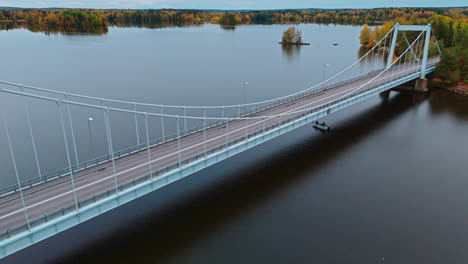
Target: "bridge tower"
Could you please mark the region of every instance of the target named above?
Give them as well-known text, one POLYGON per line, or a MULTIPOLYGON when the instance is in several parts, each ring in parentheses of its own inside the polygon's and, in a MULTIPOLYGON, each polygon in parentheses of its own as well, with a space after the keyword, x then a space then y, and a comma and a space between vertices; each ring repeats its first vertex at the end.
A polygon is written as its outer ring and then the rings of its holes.
POLYGON ((430 43, 430 38, 432 30, 431 24, 423 26, 413 25, 401 25, 397 23, 395 26, 390 48, 389 54, 387 62, 387 68, 392 66, 393 58, 395 53, 395 49, 399 31, 425 31, 425 38, 423 50, 422 59, 421 73, 420 78, 416 80, 415 91, 420 92, 427 92, 427 79, 425 78, 427 65, 428 56, 430 43))

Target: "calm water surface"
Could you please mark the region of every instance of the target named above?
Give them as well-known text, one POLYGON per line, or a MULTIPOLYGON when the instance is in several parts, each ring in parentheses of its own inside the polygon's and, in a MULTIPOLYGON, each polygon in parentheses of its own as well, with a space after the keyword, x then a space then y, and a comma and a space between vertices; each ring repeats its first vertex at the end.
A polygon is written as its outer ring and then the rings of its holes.
MULTIPOLYGON (((468 132, 468 99, 438 92, 427 98, 395 93, 387 99, 377 97, 330 116, 325 121, 334 128, 330 134, 322 134, 306 126, 216 165, 174 184, 10 257, 5 263, 354 263, 468 263, 468 257, 468 132)), ((65 35, 47 36, 22 30, 0 32, 0 50, 9 50, 1 54, 0 77, 12 81, 66 91, 133 101, 186 104, 237 104, 243 101, 243 82, 248 80, 247 101, 267 99, 298 91, 322 80, 324 64, 329 63, 325 75, 338 71, 358 59, 360 27, 344 26, 299 25, 311 46, 293 50, 284 50, 276 43, 286 26, 241 26, 233 30, 223 30, 213 24, 201 27, 157 29, 110 29, 109 34, 102 36, 65 35)), ((0 99, 2 112, 8 112, 18 156, 25 157, 20 163, 23 178, 35 173, 27 144, 22 143, 24 102, 3 95, 0 99)), ((42 137, 38 152, 53 153, 64 147, 55 142, 53 109, 31 102, 34 125, 42 137), (49 125, 37 120, 45 113, 51 113, 49 125)), ((5 185, 14 180, 2 130, 0 134, 1 183, 5 185)), ((51 171, 67 165, 62 156, 44 155, 44 167, 51 171)), ((82 160, 92 157, 88 144, 90 138, 81 138, 79 155, 82 160)), ((136 143, 130 129, 121 131, 122 147, 136 143)), ((86 117, 76 111, 74 118, 85 126, 86 117)), ((96 146, 97 152, 106 150, 104 146, 96 146)), ((96 139, 101 129, 96 125, 96 139)))

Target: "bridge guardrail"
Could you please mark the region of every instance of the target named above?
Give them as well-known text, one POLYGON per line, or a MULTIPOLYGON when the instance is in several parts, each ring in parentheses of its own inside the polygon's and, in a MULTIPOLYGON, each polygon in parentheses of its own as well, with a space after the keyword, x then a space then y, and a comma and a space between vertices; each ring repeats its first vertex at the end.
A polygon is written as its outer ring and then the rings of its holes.
MULTIPOLYGON (((150 180, 150 178, 161 177, 173 170, 178 168, 177 163, 165 167, 159 170, 153 172, 151 176, 148 174, 130 181, 120 184, 118 188, 120 192, 136 185, 144 182, 150 180)), ((30 220, 30 227, 33 228, 41 225, 47 222, 75 211, 76 207, 74 203, 71 203, 70 205, 41 216, 30 220)), ((231 140, 228 143, 208 149, 206 154, 204 153, 200 153, 192 156, 181 161, 181 166, 185 164, 189 164, 204 157, 215 153, 230 146, 235 145, 245 140, 245 136, 231 140)), ((116 190, 112 188, 89 197, 78 201, 78 208, 82 208, 95 202, 115 194, 116 190)), ((12 228, 5 230, 0 233, 0 240, 7 239, 23 232, 29 231, 27 223, 23 223, 12 228)), ((248 138, 259 134, 259 131, 256 131, 248 134, 248 138)), ((278 126, 276 123, 274 126, 265 127, 265 131, 278 126)))
MULTIPOLYGON (((381 71, 383 69, 378 69, 363 75, 320 88, 308 91, 303 94, 294 96, 290 98, 279 100, 273 103, 258 107, 242 112, 240 116, 247 116, 284 104, 322 92, 336 87, 362 79, 367 78, 381 71)), ((21 182, 21 188, 24 189, 29 188, 35 185, 57 179, 62 177, 64 178, 70 174, 70 168, 64 168, 45 175, 21 182)), ((72 166, 72 171, 76 173, 84 170, 110 161, 112 156, 108 154, 103 156, 72 166)), ((119 158, 147 149, 147 144, 145 143, 121 150, 114 153, 114 158, 119 158)), ((177 134, 173 134, 168 136, 150 141, 150 147, 152 147, 168 142, 177 138, 177 134)), ((19 190, 18 184, 14 184, 0 189, 0 197, 13 193, 19 190)), ((203 124, 180 132, 181 137, 203 131, 204 128, 203 124)), ((218 120, 207 123, 206 129, 227 122, 223 120, 218 120)), ((240 115, 232 115, 226 118, 236 118, 240 115)))
MULTIPOLYGON (((283 120, 279 120, 279 122, 272 125, 263 127, 245 135, 231 140, 224 144, 208 149, 206 153, 199 153, 189 157, 181 161, 180 165, 189 164, 202 158, 208 155, 210 155, 259 135, 299 119, 319 112, 328 110, 335 105, 372 90, 382 85, 380 84, 374 84, 365 89, 361 89, 358 93, 353 93, 323 105, 311 109, 305 112, 293 116, 283 120)), ((147 181, 155 177, 161 177, 173 170, 178 168, 178 164, 176 163, 153 172, 152 175, 147 174, 143 176, 121 184, 117 187, 120 191, 125 190, 136 185, 147 181)), ((30 220, 30 224, 31 228, 36 227, 51 220, 75 211, 75 203, 44 215, 30 220)), ((107 190, 91 196, 78 202, 78 207, 81 208, 100 200, 111 196, 117 191, 113 188, 107 190)), ((28 230, 28 224, 24 223, 12 228, 0 232, 0 240, 3 240, 28 230)), ((418 70, 412 71, 404 76, 403 77, 409 76, 418 72, 418 70)), ((428 70, 434 68, 428 67, 428 70)))
MULTIPOLYGON (((360 76, 316 89, 308 91, 303 94, 294 96, 290 98, 279 100, 276 102, 242 112, 240 116, 248 116, 261 111, 265 110, 300 99, 349 83, 359 80, 367 78, 377 73, 381 72, 383 68, 381 68, 360 76)), ((28 180, 21 183, 22 189, 25 189, 33 186, 37 184, 63 177, 69 176, 70 172, 70 168, 66 168, 44 175, 44 176, 28 180)), ((72 166, 72 171, 75 173, 110 161, 112 156, 108 154, 103 156, 72 166)), ((147 149, 147 144, 140 144, 114 153, 114 158, 120 158, 147 149)), ((163 143, 168 142, 177 138, 177 134, 173 134, 168 136, 150 141, 150 147, 154 147, 163 143)), ((0 197, 13 193, 19 190, 18 184, 14 184, 0 189, 0 197)), ((181 137, 203 131, 204 126, 200 125, 184 131, 181 131, 180 135, 181 137)), ((206 129, 227 122, 223 120, 217 120, 206 124, 206 129)), ((236 118, 240 115, 232 115, 227 118, 236 118)))

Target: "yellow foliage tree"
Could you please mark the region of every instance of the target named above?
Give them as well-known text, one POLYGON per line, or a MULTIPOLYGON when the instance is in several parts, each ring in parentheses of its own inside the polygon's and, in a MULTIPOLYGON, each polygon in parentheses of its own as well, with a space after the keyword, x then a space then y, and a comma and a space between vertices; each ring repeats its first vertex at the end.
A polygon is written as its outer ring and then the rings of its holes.
POLYGON ((367 24, 364 24, 363 28, 360 35, 360 42, 362 46, 368 47, 369 43, 371 40, 372 31, 371 30, 367 24))

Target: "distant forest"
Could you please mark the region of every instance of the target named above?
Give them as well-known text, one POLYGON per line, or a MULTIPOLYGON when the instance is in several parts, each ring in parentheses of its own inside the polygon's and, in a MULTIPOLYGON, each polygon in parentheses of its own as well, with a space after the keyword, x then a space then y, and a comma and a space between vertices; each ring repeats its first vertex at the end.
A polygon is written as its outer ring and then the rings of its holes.
POLYGON ((0 29, 23 27, 33 31, 55 32, 59 31, 86 32, 99 34, 106 33, 108 26, 131 27, 155 27, 180 26, 207 23, 213 23, 223 25, 254 24, 280 24, 313 23, 358 24, 381 24, 386 21, 401 19, 417 24, 424 24, 432 17, 436 15, 448 17, 455 20, 467 22, 468 16, 468 8, 383 8, 379 9, 357 9, 323 10, 316 9, 298 10, 252 11, 225 11, 179 10, 166 9, 158 10, 108 10, 86 9, 1 9, 0 11, 0 29))
MULTIPOLYGON (((231 29, 240 24, 287 24, 310 23, 357 24, 364 25, 360 38, 363 49, 369 49, 391 29, 395 23, 423 25, 430 23, 443 49, 442 61, 438 64, 436 75, 441 81, 440 86, 452 87, 460 84, 467 85, 468 71, 468 13, 468 6, 458 8, 399 8, 323 10, 317 9, 294 10, 250 11, 218 11, 162 9, 158 10, 109 10, 87 9, 34 9, 0 8, 0 30, 6 30, 16 28, 25 28, 34 32, 45 32, 46 34, 78 32, 82 33, 101 34, 107 33, 109 26, 126 27, 141 27, 154 28, 176 26, 200 25, 204 23, 220 24, 222 28, 231 29), (372 29, 365 24, 378 25, 372 29)), ((401 42, 396 49, 397 55, 405 45, 401 42)), ((407 33, 410 38, 415 38, 416 34, 407 33)))

